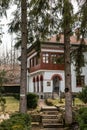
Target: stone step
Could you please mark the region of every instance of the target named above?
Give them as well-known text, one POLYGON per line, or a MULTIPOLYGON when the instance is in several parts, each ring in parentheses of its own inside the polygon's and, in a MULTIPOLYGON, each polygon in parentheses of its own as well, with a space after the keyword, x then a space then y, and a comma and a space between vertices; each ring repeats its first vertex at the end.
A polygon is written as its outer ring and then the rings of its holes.
POLYGON ((43 127, 46 128, 62 128, 63 126, 63 124, 59 123, 51 124, 47 123, 43 123, 43 127))
POLYGON ((59 112, 57 111, 44 111, 43 114, 45 114, 48 115, 46 114, 53 115, 58 115, 59 112))
POLYGON ((62 114, 60 113, 58 108, 54 107, 43 107, 42 110, 42 114, 43 112, 42 117, 42 124, 44 128, 55 128, 58 127, 56 128, 60 127, 58 128, 63 127, 63 122, 61 116, 62 118, 62 114))
POLYGON ((58 116, 56 115, 42 115, 42 119, 58 119, 58 116))
POLYGON ((49 107, 42 107, 41 110, 44 111, 56 111, 54 110, 58 111, 58 108, 53 106, 49 107))
POLYGON ((57 119, 42 119, 42 123, 51 123, 49 124, 58 123, 62 122, 57 119))

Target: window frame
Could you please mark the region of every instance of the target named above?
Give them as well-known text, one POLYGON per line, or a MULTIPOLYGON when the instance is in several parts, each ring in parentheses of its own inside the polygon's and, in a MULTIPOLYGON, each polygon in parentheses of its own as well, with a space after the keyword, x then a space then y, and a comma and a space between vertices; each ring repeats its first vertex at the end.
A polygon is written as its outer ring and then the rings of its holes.
POLYGON ((76 76, 76 86, 79 87, 83 87, 85 83, 85 76, 83 75, 79 75, 81 76, 76 76))
POLYGON ((43 53, 42 56, 42 62, 48 64, 49 62, 49 53, 43 53))

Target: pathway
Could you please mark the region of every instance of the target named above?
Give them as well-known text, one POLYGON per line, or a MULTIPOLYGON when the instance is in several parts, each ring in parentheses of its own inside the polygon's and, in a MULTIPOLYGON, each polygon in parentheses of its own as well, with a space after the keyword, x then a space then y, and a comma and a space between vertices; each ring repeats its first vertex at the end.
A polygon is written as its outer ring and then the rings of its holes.
POLYGON ((47 106, 44 100, 45 99, 39 99, 38 104, 38 105, 40 108, 45 107, 47 106))
MULTIPOLYGON (((31 128, 33 129, 31 130, 65 130, 62 128, 42 128, 42 126, 36 126, 31 128)), ((44 99, 39 99, 38 104, 39 107, 42 108, 50 108, 50 106, 47 106, 45 102, 44 103, 44 99)), ((53 107, 54 108, 52 105, 51 109, 53 107)))

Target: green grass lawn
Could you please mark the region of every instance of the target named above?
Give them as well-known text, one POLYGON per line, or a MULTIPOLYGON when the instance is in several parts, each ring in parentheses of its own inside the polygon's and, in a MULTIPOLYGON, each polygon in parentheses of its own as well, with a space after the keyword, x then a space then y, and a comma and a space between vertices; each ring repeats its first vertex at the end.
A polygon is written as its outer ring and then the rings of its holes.
POLYGON ((75 99, 75 105, 84 105, 84 104, 80 99, 76 98, 75 99))
POLYGON ((5 111, 9 113, 12 113, 16 111, 19 111, 19 101, 13 97, 11 96, 7 96, 6 98, 5 96, 6 102, 6 106, 5 111))
MULTIPOLYGON (((54 105, 59 106, 65 106, 65 99, 63 98, 61 103, 59 99, 48 99, 48 102, 50 102, 54 105)), ((75 106, 81 105, 85 105, 84 104, 80 99, 76 98, 75 98, 74 102, 75 106)))
MULTIPOLYGON (((19 111, 19 100, 15 99, 13 96, 7 96, 5 97, 6 101, 6 105, 5 112, 12 113, 19 111)), ((65 106, 65 99, 62 99, 62 103, 61 104, 59 99, 52 100, 54 99, 48 99, 49 102, 53 102, 51 103, 55 106, 65 106)), ((80 100, 77 98, 75 98, 75 106, 84 105, 84 103, 80 100)))

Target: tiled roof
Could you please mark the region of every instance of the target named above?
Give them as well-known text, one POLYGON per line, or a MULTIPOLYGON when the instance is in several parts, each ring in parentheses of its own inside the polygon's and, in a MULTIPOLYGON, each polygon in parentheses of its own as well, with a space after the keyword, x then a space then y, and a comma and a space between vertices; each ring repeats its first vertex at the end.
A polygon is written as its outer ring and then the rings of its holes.
MULTIPOLYGON (((59 34, 59 39, 58 41, 57 38, 58 35, 55 35, 48 40, 48 42, 55 42, 53 43, 57 42, 60 43, 64 43, 64 35, 63 34, 59 34)), ((75 35, 72 35, 70 38, 70 43, 73 44, 80 44, 81 42, 81 37, 78 41, 77 38, 75 35)), ((87 46, 87 39, 84 39, 84 40, 87 46)))

